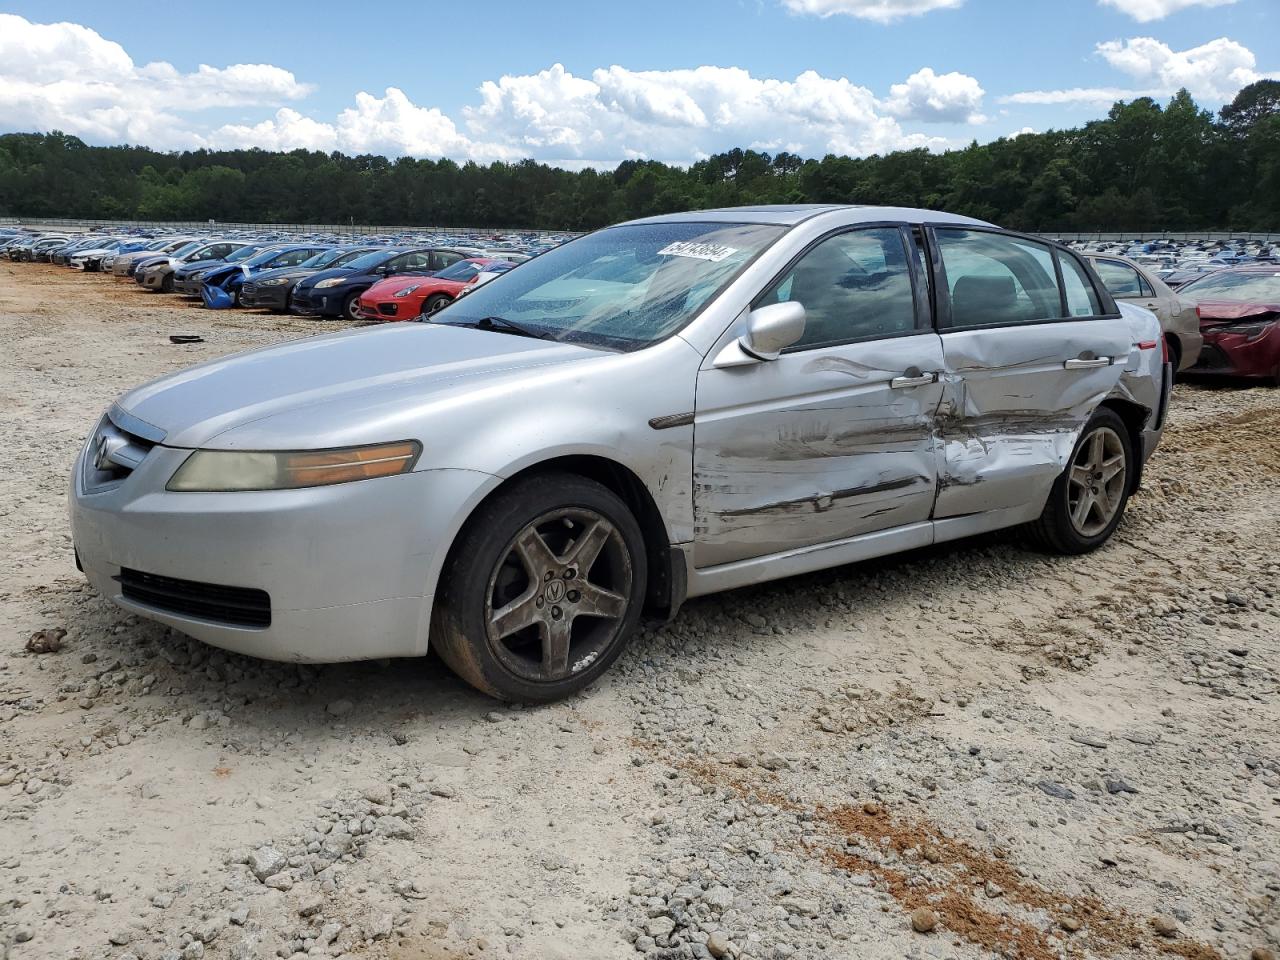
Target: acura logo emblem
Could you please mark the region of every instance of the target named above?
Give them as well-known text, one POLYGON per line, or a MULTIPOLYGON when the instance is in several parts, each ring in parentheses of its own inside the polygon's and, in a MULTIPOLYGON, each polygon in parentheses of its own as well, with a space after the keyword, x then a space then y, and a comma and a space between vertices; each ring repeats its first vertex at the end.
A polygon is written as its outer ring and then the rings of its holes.
POLYGON ((112 452, 125 445, 121 440, 110 438, 107 434, 101 433, 95 442, 93 453, 93 463, 98 471, 112 471, 116 466, 111 459, 112 452))

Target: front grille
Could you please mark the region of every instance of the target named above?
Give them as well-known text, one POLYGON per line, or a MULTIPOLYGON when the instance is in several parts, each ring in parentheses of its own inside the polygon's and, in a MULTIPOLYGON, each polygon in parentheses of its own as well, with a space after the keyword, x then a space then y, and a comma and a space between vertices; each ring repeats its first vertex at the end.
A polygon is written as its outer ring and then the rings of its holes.
POLYGON ((139 466, 155 446, 155 441, 121 428, 108 415, 103 417, 95 431, 84 457, 84 482, 86 490, 91 492, 126 478, 139 466))
POLYGON ((124 598, 155 609, 199 619, 247 627, 268 627, 271 623, 271 607, 269 595, 261 589, 226 586, 174 578, 123 568, 118 576, 124 598))

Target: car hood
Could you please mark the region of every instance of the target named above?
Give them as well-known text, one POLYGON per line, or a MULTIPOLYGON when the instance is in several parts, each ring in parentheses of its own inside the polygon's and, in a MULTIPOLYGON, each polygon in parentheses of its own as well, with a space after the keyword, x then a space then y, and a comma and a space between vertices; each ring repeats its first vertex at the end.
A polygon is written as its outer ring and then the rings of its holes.
POLYGON ((299 279, 310 276, 318 271, 314 268, 287 267, 283 268, 276 268, 253 274, 254 280, 261 280, 278 278, 299 279))
POLYGON ((1228 321, 1244 319, 1250 317, 1280 313, 1280 303, 1263 301, 1226 301, 1206 300, 1197 304, 1201 321, 1228 321))
POLYGON ((363 276, 346 267, 338 267, 336 268, 328 268, 310 273, 306 276, 305 281, 307 285, 312 286, 320 281, 334 277, 351 278, 349 277, 363 276))
POLYGON ((433 324, 399 324, 303 339, 202 364, 140 386, 118 400, 119 407, 163 432, 166 446, 259 449, 307 448, 319 439, 327 446, 397 440, 409 437, 423 404, 452 398, 517 377, 530 369, 602 357, 600 350, 504 334, 433 324))
POLYGON ((406 275, 397 275, 380 280, 372 285, 366 292, 365 296, 373 298, 393 296, 397 292, 407 287, 426 282, 429 278, 420 275, 408 274, 406 275))

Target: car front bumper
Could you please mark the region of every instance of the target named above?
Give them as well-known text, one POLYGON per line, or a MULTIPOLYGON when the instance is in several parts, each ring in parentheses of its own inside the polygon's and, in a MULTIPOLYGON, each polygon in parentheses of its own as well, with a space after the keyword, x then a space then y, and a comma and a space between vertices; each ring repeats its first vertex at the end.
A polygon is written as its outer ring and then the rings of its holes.
POLYGON ((164 281, 166 277, 171 275, 171 270, 167 268, 159 269, 148 269, 139 281, 143 287, 153 290, 162 290, 164 285, 164 281))
POLYGON ((1280 319, 1270 323, 1264 332, 1251 339, 1247 335, 1211 330, 1204 330, 1204 342, 1195 365, 1187 373, 1230 376, 1255 379, 1280 379, 1280 319))
POLYGON ((178 278, 175 274, 174 288, 174 292, 184 296, 193 297, 200 297, 203 284, 203 278, 184 277, 178 278))
MULTIPOLYGON (((295 288, 290 307, 291 312, 305 316, 340 316, 348 291, 334 292, 312 288, 305 291, 299 291, 295 288)), ((332 288, 336 291, 343 288, 332 288)))
POLYGON ((172 493, 163 486, 189 451, 156 446, 132 475, 103 489, 87 486, 83 454, 76 460, 70 492, 70 518, 77 558, 91 585, 119 606, 218 647, 261 658, 297 662, 332 662, 425 654, 431 602, 446 548, 473 504, 499 481, 487 474, 463 470, 426 470, 395 477, 300 490, 229 493, 172 493), (219 614, 192 613, 190 598, 179 591, 158 602, 140 600, 129 584, 139 575, 203 587, 202 596, 225 595, 229 591, 264 591, 269 599, 269 625, 242 626, 219 614))
POLYGON ((241 305, 245 308, 279 310, 286 310, 289 305, 289 294, 294 284, 277 284, 261 286, 250 280, 245 282, 241 290, 241 305))

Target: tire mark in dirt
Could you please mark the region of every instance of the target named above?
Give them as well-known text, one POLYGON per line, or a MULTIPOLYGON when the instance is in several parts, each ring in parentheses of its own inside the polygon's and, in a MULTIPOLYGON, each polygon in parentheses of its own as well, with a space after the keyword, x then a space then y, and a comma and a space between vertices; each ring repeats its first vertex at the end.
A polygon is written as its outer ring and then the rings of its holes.
MULTIPOLYGON (((1142 956, 1174 956, 1192 960, 1224 960, 1216 949, 1195 940, 1160 938, 1151 926, 1122 908, 1109 906, 1096 897, 1051 890, 1027 880, 999 851, 988 853, 950 836, 923 818, 902 812, 891 813, 876 802, 857 807, 802 804, 740 776, 737 768, 699 760, 669 761, 705 784, 728 788, 744 798, 805 816, 829 841, 829 845, 807 840, 795 851, 851 874, 869 875, 908 913, 924 908, 932 910, 947 932, 968 943, 1021 960, 1056 960, 1063 955, 1111 958, 1134 952, 1142 956), (973 894, 996 884, 1001 902, 1018 907, 1022 917, 987 909, 973 894), (891 849, 901 867, 885 865, 881 853, 891 849), (1049 931, 1042 920, 1046 914, 1060 929, 1049 931), (1079 931, 1068 935, 1068 926, 1079 931)), ((640 743, 641 748, 656 751, 658 746, 640 743)))

